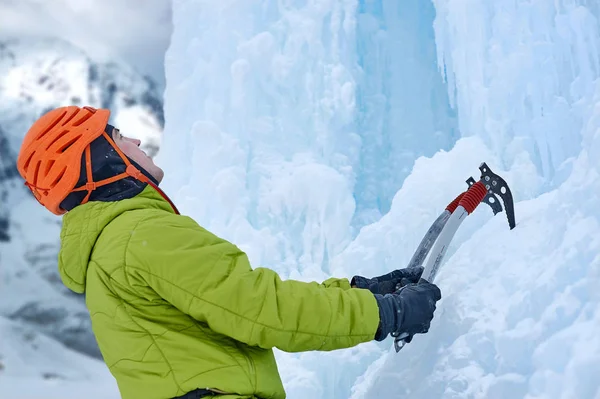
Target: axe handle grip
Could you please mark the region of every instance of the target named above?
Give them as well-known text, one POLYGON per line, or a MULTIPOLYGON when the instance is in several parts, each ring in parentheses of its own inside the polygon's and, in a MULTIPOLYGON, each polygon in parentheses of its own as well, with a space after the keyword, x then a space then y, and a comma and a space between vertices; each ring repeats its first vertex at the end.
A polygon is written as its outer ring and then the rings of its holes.
POLYGON ((460 194, 446 207, 446 210, 452 213, 455 211, 466 192, 464 192, 460 194))
POLYGON ((462 206, 466 210, 468 214, 471 214, 481 202, 485 197, 487 193, 487 189, 481 181, 476 182, 478 183, 473 184, 460 200, 457 206, 462 206))

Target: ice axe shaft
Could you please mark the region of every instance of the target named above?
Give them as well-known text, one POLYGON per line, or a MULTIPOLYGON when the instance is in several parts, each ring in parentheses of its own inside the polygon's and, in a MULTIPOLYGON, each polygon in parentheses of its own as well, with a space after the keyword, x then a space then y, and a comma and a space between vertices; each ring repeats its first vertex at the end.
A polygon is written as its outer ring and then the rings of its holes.
POLYGON ((465 193, 464 191, 454 199, 438 217, 426 233, 415 253, 411 259, 407 267, 418 267, 422 265, 430 250, 450 217, 455 210, 465 193))
POLYGON ((431 254, 425 266, 422 277, 429 282, 433 282, 450 243, 461 224, 469 214, 473 212, 487 194, 485 187, 481 182, 477 182, 469 189, 461 199, 456 209, 452 214, 441 232, 432 249, 431 254))
MULTIPOLYGON (((436 242, 423 272, 422 278, 429 282, 433 282, 443 258, 451 241, 459 227, 469 213, 461 205, 450 217, 443 230, 436 242)), ((396 352, 398 352, 403 348, 405 344, 409 342, 410 336, 407 332, 397 335, 391 334, 395 337, 394 344, 396 352)))
MULTIPOLYGON (((487 203, 492 209, 495 214, 499 213, 499 202, 496 196, 498 194, 504 203, 510 230, 515 227, 514 207, 512 194, 505 181, 490 170, 486 163, 482 163, 479 168, 482 174, 480 179, 477 183, 471 178, 466 182, 471 187, 466 191, 455 198, 445 209, 428 230, 411 260, 408 267, 416 267, 421 266, 431 249, 431 253, 424 268, 422 279, 433 282, 438 272, 443 259, 456 232, 467 216, 472 213, 482 201, 487 203)), ((412 338, 408 333, 393 333, 395 351, 399 352, 412 338)))

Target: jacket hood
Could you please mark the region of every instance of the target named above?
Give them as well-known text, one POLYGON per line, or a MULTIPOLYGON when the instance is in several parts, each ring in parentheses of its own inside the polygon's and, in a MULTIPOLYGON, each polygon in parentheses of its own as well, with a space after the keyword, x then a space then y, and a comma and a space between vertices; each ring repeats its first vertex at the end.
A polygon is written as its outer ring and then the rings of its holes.
POLYGON ((137 209, 161 209, 173 213, 178 213, 164 194, 158 188, 148 184, 136 197, 111 202, 93 201, 77 206, 72 210, 64 215, 61 233, 61 247, 58 259, 58 268, 63 284, 76 293, 84 293, 88 264, 92 251, 99 236, 109 223, 123 213, 129 211, 137 209))

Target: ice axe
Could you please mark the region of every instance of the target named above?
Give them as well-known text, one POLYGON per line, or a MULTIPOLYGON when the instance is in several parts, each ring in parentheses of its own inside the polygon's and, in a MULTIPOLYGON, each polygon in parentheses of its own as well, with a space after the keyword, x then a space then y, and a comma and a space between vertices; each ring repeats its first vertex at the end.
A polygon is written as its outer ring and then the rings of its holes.
MULTIPOLYGON (((430 282, 434 280, 451 241, 459 227, 466 217, 474 211, 481 202, 488 204, 495 215, 504 209, 511 230, 516 226, 514 208, 513 196, 505 180, 490 170, 489 166, 484 162, 479 167, 482 176, 477 182, 471 177, 466 181, 469 186, 468 190, 460 194, 450 203, 429 228, 407 267, 420 267, 427 256, 431 252, 423 271, 421 278, 430 282), (499 198, 503 201, 504 207, 500 204, 499 198)), ((412 335, 405 333, 393 333, 395 351, 400 352, 404 345, 412 340, 412 335)), ((399 285, 397 289, 403 289, 399 285)))

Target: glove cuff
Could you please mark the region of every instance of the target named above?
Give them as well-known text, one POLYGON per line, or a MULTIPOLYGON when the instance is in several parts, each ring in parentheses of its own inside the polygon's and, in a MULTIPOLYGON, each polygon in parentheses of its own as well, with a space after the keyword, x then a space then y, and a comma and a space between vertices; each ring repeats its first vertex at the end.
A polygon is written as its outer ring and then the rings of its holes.
POLYGON ((371 284, 371 280, 361 276, 354 276, 351 281, 351 286, 355 285, 358 288, 365 289, 369 289, 369 285, 371 284))
POLYGON ((386 339, 389 334, 397 329, 397 305, 391 294, 383 296, 384 295, 375 294, 374 296, 377 302, 379 309, 379 316, 380 320, 378 328, 374 338, 377 341, 382 341, 386 339))

